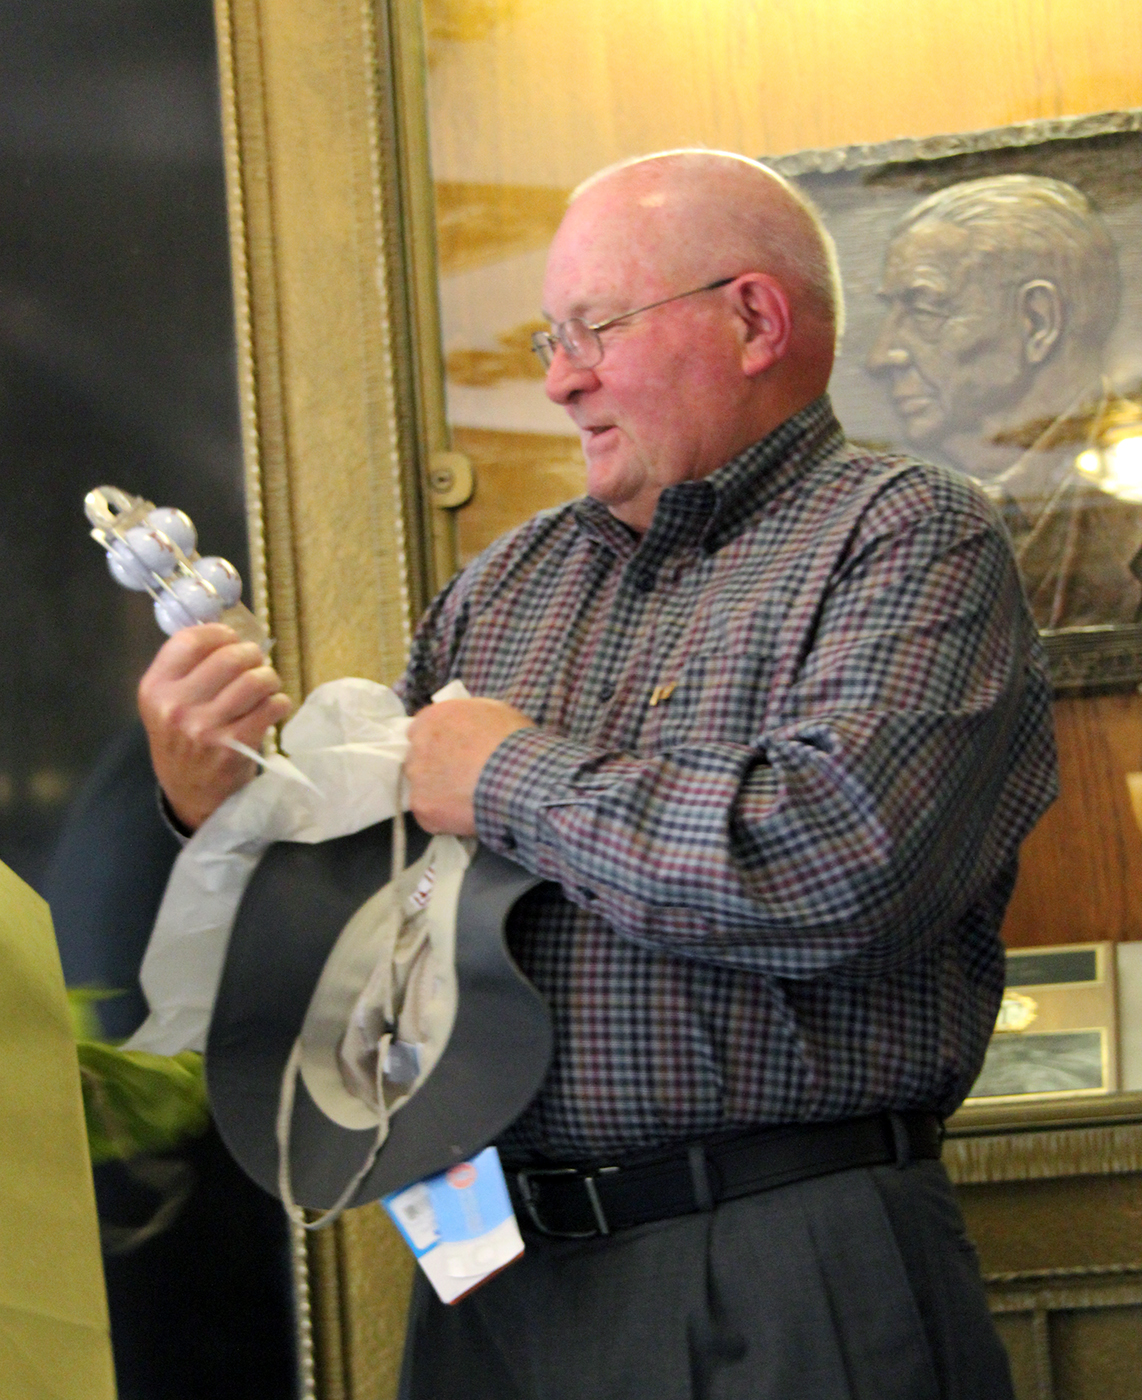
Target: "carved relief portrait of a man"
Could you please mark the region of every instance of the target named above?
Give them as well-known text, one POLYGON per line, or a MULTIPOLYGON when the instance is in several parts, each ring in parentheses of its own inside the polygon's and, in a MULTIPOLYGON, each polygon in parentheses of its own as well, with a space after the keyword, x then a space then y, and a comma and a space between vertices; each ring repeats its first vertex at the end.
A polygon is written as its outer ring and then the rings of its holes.
POLYGON ((1116 403, 1104 384, 1103 350, 1119 313, 1120 277, 1114 243, 1085 194, 1061 180, 1012 173, 960 182, 924 199, 905 214, 887 245, 879 296, 887 310, 865 361, 867 370, 885 381, 908 446, 978 478, 999 503, 1009 523, 1036 620, 1044 629, 1136 621, 1142 604, 1142 505, 1112 495, 1074 464, 1116 414, 1116 403))

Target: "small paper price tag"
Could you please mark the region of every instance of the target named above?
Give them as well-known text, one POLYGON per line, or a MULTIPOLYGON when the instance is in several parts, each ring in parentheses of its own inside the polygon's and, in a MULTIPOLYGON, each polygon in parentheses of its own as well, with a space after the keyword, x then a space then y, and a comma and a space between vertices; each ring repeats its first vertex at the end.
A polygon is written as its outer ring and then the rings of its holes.
POLYGON ((524 1246, 511 1205, 497 1151, 489 1146, 472 1159, 383 1198, 382 1202, 443 1303, 452 1304, 523 1253, 524 1246))

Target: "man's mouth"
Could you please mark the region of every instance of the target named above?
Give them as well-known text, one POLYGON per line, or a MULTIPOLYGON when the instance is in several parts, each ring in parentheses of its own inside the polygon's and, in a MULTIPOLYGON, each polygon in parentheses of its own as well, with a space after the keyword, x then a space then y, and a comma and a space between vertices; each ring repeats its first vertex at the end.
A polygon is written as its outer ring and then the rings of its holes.
POLYGON ((902 417, 910 417, 927 412, 938 405, 938 395, 912 368, 898 376, 892 386, 891 395, 895 409, 902 417))
POLYGON ((599 441, 608 433, 613 430, 614 425, 607 424, 599 425, 585 425, 580 427, 581 437, 585 448, 599 441))
POLYGON ((894 397, 893 401, 896 409, 902 416, 909 417, 928 410, 932 406, 933 400, 930 396, 915 394, 907 394, 894 397))

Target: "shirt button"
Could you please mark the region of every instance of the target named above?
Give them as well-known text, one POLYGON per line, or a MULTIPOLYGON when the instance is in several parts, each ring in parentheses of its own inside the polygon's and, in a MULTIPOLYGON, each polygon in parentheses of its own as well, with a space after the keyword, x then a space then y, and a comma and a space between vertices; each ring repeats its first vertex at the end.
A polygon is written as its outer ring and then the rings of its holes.
POLYGON ((594 891, 585 887, 579 887, 579 893, 584 902, 589 903, 595 902, 598 897, 594 891))
POLYGON ((509 830, 503 832, 501 840, 505 849, 512 850, 516 849, 516 840, 513 833, 509 830))
POLYGON ((598 697, 600 703, 607 703, 615 694, 615 686, 608 684, 602 687, 599 692, 598 697))

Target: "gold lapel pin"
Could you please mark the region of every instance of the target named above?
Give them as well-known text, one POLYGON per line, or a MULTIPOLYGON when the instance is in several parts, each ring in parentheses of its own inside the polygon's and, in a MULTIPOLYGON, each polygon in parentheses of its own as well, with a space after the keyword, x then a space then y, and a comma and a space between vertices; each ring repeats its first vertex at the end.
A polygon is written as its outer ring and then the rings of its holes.
POLYGON ((675 691, 677 683, 672 681, 664 685, 656 686, 651 695, 649 702, 649 707, 654 707, 667 701, 675 691))

